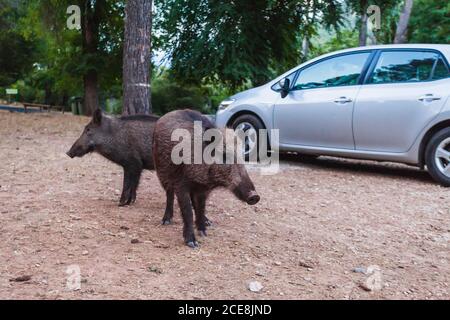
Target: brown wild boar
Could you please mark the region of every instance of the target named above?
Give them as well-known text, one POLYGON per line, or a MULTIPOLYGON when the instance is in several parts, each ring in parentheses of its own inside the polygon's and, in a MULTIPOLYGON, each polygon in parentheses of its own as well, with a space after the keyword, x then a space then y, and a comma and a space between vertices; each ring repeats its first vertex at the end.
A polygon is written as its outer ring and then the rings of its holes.
MULTIPOLYGON (((185 243, 193 248, 198 246, 194 233, 193 222, 193 208, 195 212, 195 223, 200 235, 205 237, 208 221, 205 214, 205 203, 210 192, 216 188, 223 187, 232 191, 237 198, 251 205, 256 204, 260 198, 243 164, 207 164, 203 161, 199 164, 187 163, 175 164, 171 159, 172 150, 180 141, 172 141, 172 132, 176 129, 185 129, 189 131, 192 144, 194 140, 194 121, 201 121, 203 132, 214 127, 210 120, 196 111, 188 110, 177 110, 169 113, 160 118, 157 122, 154 134, 153 147, 154 162, 158 177, 167 194, 176 193, 184 224, 183 234, 185 243)), ((167 212, 162 221, 170 221, 172 217, 172 212, 167 212)))
MULTIPOLYGON (((109 160, 123 167, 124 173, 123 188, 119 206, 128 205, 135 202, 136 198, 136 193, 139 183, 141 175, 143 169, 154 170, 152 150, 152 142, 154 129, 158 117, 151 115, 137 115, 117 117, 105 116, 98 108, 94 113, 91 121, 86 126, 82 134, 67 153, 70 158, 82 157, 86 154, 92 152, 97 152, 109 160)), ((171 215, 173 210, 173 194, 167 194, 167 202, 166 215, 171 215)))

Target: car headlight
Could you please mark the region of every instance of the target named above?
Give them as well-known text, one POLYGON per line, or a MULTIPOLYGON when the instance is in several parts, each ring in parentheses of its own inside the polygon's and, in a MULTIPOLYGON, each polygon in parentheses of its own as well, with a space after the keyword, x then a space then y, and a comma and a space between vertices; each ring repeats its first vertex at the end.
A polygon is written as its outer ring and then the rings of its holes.
POLYGON ((219 110, 223 110, 230 106, 230 105, 236 101, 235 99, 227 99, 223 101, 222 101, 220 105, 219 106, 219 110))

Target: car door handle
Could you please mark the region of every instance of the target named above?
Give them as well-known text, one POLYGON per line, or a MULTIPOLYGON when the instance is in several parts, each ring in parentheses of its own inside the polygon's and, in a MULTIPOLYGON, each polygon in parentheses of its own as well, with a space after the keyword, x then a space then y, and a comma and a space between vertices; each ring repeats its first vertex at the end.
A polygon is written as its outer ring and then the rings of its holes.
POLYGON ((334 100, 335 103, 342 104, 348 103, 352 102, 352 99, 344 96, 342 97, 340 97, 334 100))
POLYGON ((442 97, 435 96, 432 94, 426 94, 423 96, 419 97, 419 99, 417 100, 424 102, 429 102, 437 100, 440 100, 441 98, 442 97))

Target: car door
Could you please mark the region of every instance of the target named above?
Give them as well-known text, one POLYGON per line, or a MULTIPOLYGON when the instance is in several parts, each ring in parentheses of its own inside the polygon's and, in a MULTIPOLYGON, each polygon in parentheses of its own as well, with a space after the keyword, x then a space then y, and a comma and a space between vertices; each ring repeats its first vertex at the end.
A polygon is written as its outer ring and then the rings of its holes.
POLYGON ((374 60, 372 69, 358 94, 355 105, 353 124, 356 150, 399 153, 408 151, 421 131, 441 110, 449 92, 448 67, 444 58, 438 52, 429 50, 400 50, 383 50, 379 52, 378 58, 374 60))
POLYGON ((358 92, 362 75, 367 67, 371 51, 358 51, 330 57, 312 64, 300 70, 288 95, 284 98, 279 97, 274 106, 274 127, 280 129, 280 145, 298 145, 320 147, 354 149, 354 142, 352 128, 352 118, 354 102, 358 92))

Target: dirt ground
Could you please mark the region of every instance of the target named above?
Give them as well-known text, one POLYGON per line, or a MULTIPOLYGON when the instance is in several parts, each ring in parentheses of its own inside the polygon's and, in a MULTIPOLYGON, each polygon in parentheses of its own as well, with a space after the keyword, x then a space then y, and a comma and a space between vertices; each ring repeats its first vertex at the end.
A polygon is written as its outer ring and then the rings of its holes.
POLYGON ((449 190, 436 185, 426 173, 414 168, 400 165, 322 157, 306 163, 295 156, 285 157, 278 175, 263 176, 253 169, 250 173, 262 200, 254 207, 239 202, 230 192, 222 190, 215 191, 207 205, 207 215, 214 223, 207 238, 200 239, 200 249, 193 250, 183 245, 181 220, 177 206, 174 225, 160 226, 165 204, 164 195, 154 172, 146 172, 141 182, 136 205, 123 208, 118 207, 122 181, 122 169, 95 154, 72 160, 65 154, 89 119, 70 115, 48 114, 20 114, 0 111, 0 299, 321 299, 450 299, 450 225, 449 190), (81 275, 81 288, 73 287, 73 276, 78 267, 81 275), (249 282, 257 281, 264 287, 258 292, 249 291, 249 282))

